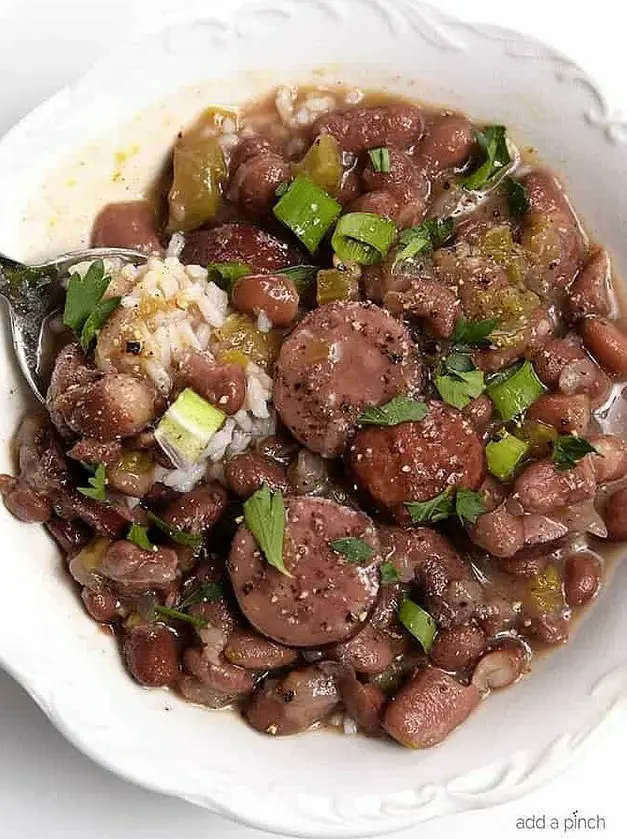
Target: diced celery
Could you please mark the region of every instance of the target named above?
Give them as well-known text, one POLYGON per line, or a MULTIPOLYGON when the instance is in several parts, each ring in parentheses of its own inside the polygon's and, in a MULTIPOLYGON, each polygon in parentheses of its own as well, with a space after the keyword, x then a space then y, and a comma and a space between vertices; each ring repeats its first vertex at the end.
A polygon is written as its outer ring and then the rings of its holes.
POLYGON ((271 369, 278 355, 281 343, 281 333, 274 329, 269 332, 263 332, 257 328, 256 323, 243 314, 231 314, 220 327, 214 330, 212 338, 212 352, 222 361, 225 357, 225 353, 237 352, 267 370, 271 369))
POLYGON ((505 421, 510 421, 521 414, 545 391, 545 387, 538 378, 532 365, 529 361, 525 361, 522 365, 511 368, 496 376, 486 389, 500 416, 505 421))
POLYGON ((172 233, 177 231, 186 232, 194 229, 211 220, 216 216, 221 202, 223 186, 227 173, 224 157, 219 141, 214 137, 207 137, 202 129, 198 128, 184 134, 177 142, 174 149, 173 164, 173 181, 168 197, 169 209, 168 231, 172 233))
POLYGON ((326 269, 318 272, 317 277, 317 303, 320 305, 338 300, 343 301, 359 299, 359 271, 332 269, 326 269))
POLYGON ((293 166, 295 172, 306 175, 318 186, 332 196, 336 196, 340 190, 343 171, 340 149, 336 139, 327 133, 317 138, 301 161, 293 166))
POLYGON ((535 459, 546 457, 551 453, 553 441, 557 440, 558 432, 554 427, 536 420, 527 420, 519 427, 514 430, 514 435, 525 443, 528 447, 529 456, 535 459))
POLYGON ((554 565, 548 565, 543 573, 539 574, 531 579, 529 583, 528 595, 532 605, 538 612, 542 613, 559 611, 564 606, 564 601, 562 587, 562 581, 559 573, 554 565))
POLYGON ((199 461, 210 440, 223 424, 226 418, 226 414, 212 405, 189 388, 183 391, 163 416, 155 432, 155 438, 161 447, 171 459, 175 465, 182 468, 199 461))

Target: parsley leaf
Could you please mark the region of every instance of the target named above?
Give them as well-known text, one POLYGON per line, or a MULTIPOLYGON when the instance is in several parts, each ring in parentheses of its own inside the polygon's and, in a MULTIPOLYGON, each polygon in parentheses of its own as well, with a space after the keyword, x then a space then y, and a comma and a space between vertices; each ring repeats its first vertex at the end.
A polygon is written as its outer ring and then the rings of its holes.
POLYGON ((198 549, 203 544, 203 535, 190 533, 173 526, 164 521, 150 510, 147 514, 149 519, 159 530, 165 534, 174 542, 181 545, 198 549))
POLYGON ((106 501, 106 469, 104 464, 100 463, 97 467, 94 474, 88 479, 89 487, 83 488, 78 488, 78 492, 92 500, 101 501, 106 501))
POLYGON ((203 582, 188 595, 179 605, 180 611, 185 611, 192 606, 204 603, 212 603, 224 598, 224 588, 221 582, 203 582))
POLYGON ((552 460, 559 471, 566 471, 573 468, 578 462, 588 454, 592 453, 599 454, 598 450, 586 440, 570 433, 569 435, 560 435, 553 443, 552 460))
POLYGON ((430 219, 417 226, 404 231, 399 238, 399 244, 403 246, 395 255, 394 266, 399 262, 410 258, 424 252, 437 249, 443 246, 452 235, 454 226, 454 219, 449 217, 441 219, 430 219))
POLYGON ((397 569, 393 563, 387 560, 380 565, 380 580, 382 585, 390 584, 400 580, 400 575, 397 569))
POLYGON ((419 641, 425 653, 429 653, 437 632, 437 624, 430 614, 413 601, 407 599, 401 604, 398 615, 399 620, 404 627, 419 641))
POLYGON ((285 566, 283 559, 283 549, 285 526, 285 510, 283 496, 280 490, 272 494, 265 483, 260 489, 244 502, 243 506, 245 523, 255 538, 267 561, 281 573, 287 576, 292 576, 285 566))
POLYGON ((285 276, 293 282, 300 296, 307 292, 311 288, 319 270, 319 266, 313 265, 298 265, 279 270, 277 273, 285 276))
POLYGON ((455 348, 459 349, 472 347, 480 345, 486 342, 489 336, 498 324, 498 319, 492 318, 475 321, 471 321, 461 318, 457 323, 452 338, 452 342, 455 348))
POLYGON ((424 419, 427 413, 426 403, 403 396, 398 396, 382 406, 367 406, 358 418, 358 423, 366 425, 395 426, 408 421, 420 421, 424 419))
POLYGON ((103 260, 98 260, 91 264, 84 277, 75 272, 71 274, 67 290, 63 318, 63 324, 70 327, 80 334, 85 324, 100 302, 110 282, 110 277, 105 275, 105 269, 103 260))
POLYGON ((356 537, 347 537, 330 541, 329 545, 333 551, 344 555, 349 563, 360 564, 367 562, 375 554, 375 550, 366 542, 356 537))
POLYGON ((121 297, 117 296, 106 300, 101 300, 96 307, 91 313, 85 322, 80 333, 80 342, 84 352, 88 351, 92 343, 96 338, 98 333, 114 310, 115 310, 121 301, 121 297))
POLYGON ((525 215, 530 209, 530 204, 526 189, 520 182, 510 177, 505 177, 503 184, 506 195, 508 207, 511 216, 515 218, 519 218, 525 215))
POLYGON ((486 512, 486 508, 481 494, 468 489, 460 488, 457 492, 455 500, 455 511, 462 524, 465 522, 474 524, 479 516, 486 512))
POLYGON ((135 522, 132 523, 127 535, 126 539, 144 550, 156 552, 157 548, 150 540, 148 536, 148 528, 135 522))
POLYGON ((207 627, 207 621, 198 617, 190 615, 182 611, 161 605, 155 607, 155 614, 189 623, 198 629, 207 627))
POLYGON ((249 264, 237 262, 225 262, 221 263, 211 263, 207 266, 208 276, 208 281, 213 283, 230 295, 233 287, 237 281, 243 277, 254 273, 253 269, 249 264))
POLYGON ((448 489, 431 499, 423 502, 405 502, 405 506, 408 510, 413 522, 437 522, 448 518, 454 513, 454 506, 452 497, 452 488, 448 489))
POLYGON ((390 172, 390 157, 389 150, 384 147, 372 149, 368 152, 374 171, 378 173, 382 173, 386 174, 390 172))
POLYGON ((476 139, 483 152, 484 160, 476 170, 462 179, 462 185, 468 190, 474 191, 486 186, 505 168, 512 162, 508 147, 505 126, 494 125, 485 127, 484 132, 476 132, 476 139))
POLYGON ((485 389, 484 372, 476 369, 466 370, 455 369, 454 363, 460 363, 459 359, 468 357, 453 355, 445 362, 446 374, 435 376, 434 383, 444 402, 461 410, 473 399, 482 394, 485 389), (449 364, 450 359, 455 360, 449 364))

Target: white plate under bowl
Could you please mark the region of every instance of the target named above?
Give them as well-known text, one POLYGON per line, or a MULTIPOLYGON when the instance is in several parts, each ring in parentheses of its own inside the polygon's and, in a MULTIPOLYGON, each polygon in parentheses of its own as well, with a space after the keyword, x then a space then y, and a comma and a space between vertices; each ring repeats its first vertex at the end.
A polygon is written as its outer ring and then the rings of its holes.
MULTIPOLYGON (((133 196, 143 188, 180 126, 207 104, 240 101, 276 83, 332 81, 389 90, 461 108, 478 118, 505 123, 566 177, 571 195, 591 232, 611 249, 620 273, 627 274, 627 252, 623 221, 627 216, 627 151, 624 127, 606 120, 603 97, 575 66, 546 47, 512 31, 465 25, 424 6, 398 0, 271 0, 245 7, 228 21, 213 19, 205 3, 180 4, 198 13, 180 20, 175 0, 155 0, 163 28, 115 51, 77 84, 38 108, 0 142, 0 251, 28 259, 63 243, 79 245, 86 235, 91 214, 105 197, 133 196), (173 100, 172 93, 187 86, 186 92, 173 100)), ((323 732, 276 740, 255 733, 230 713, 211 713, 181 702, 169 692, 141 690, 123 671, 114 642, 85 616, 57 553, 41 528, 21 525, 1 509, 0 577, 6 597, 0 610, 0 662, 21 682, 60 730, 82 750, 112 770, 147 787, 181 797, 247 824, 284 833, 315 837, 361 837, 398 829, 444 814, 500 803, 530 790, 564 766, 627 693, 627 614, 623 602, 627 569, 619 567, 613 581, 567 646, 537 663, 533 675, 518 686, 491 698, 443 746, 422 752, 405 751, 394 744, 323 732)), ((6 339, 1 351, 0 471, 10 470, 8 443, 26 403, 6 339)))

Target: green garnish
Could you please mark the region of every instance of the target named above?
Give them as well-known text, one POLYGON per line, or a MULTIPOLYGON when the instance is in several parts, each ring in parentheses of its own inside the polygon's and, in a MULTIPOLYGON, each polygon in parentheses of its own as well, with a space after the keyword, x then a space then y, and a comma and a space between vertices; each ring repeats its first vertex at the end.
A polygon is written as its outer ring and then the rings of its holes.
POLYGON ((503 184, 506 195, 509 212, 512 217, 519 218, 525 215, 530 210, 530 204, 526 189, 520 182, 510 177, 505 177, 503 184))
POLYGON ((311 289, 319 270, 319 266, 311 265, 298 265, 279 270, 277 273, 288 277, 294 284, 300 296, 311 289))
POLYGON ((390 220, 373 213, 361 213, 357 212, 344 215, 339 220, 332 238, 332 246, 339 259, 345 263, 354 262, 363 265, 370 265, 380 262, 387 254, 397 234, 396 225, 390 220))
POLYGON ((476 170, 461 180, 461 184, 468 190, 478 190, 488 185, 500 172, 511 164, 511 158, 508 147, 505 126, 495 125, 486 127, 483 132, 476 132, 476 139, 483 152, 484 160, 476 170))
POLYGON ((208 276, 208 281, 212 282, 228 294, 230 294, 235 283, 243 277, 254 273, 254 269, 249 264, 237 262, 226 262, 222 263, 211 263, 207 266, 208 276))
POLYGON ((119 304, 121 297, 115 297, 103 301, 102 298, 110 284, 110 277, 105 274, 104 261, 98 260, 90 265, 83 278, 77 273, 71 274, 67 290, 63 318, 64 325, 72 328, 78 336, 82 347, 87 352, 91 344, 106 321, 119 304))
POLYGON ((144 550, 153 552, 157 550, 157 547, 151 541, 148 536, 148 528, 135 522, 131 524, 126 539, 144 550))
POLYGON ((344 555, 348 562, 355 564, 362 564, 370 560, 376 551, 366 542, 356 537, 347 537, 330 541, 329 545, 333 551, 344 555))
POLYGON ((289 189, 291 182, 290 180, 286 180, 279 184, 275 191, 275 194, 277 198, 283 197, 289 189))
POLYGON ((164 414, 155 431, 155 439, 176 465, 181 468, 198 462, 202 457, 209 442, 226 421, 226 414, 205 400, 189 388, 186 388, 164 414))
POLYGON ((104 464, 100 463, 97 467, 94 474, 88 478, 89 487, 83 488, 78 487, 78 492, 87 497, 93 500, 104 502, 106 499, 106 487, 107 483, 106 476, 106 469, 104 464))
POLYGON ((147 514, 150 521, 162 532, 168 536, 171 540, 177 544, 198 549, 202 545, 204 538, 202 534, 193 534, 173 526, 166 522, 151 511, 148 511, 147 514))
POLYGON ((384 147, 381 147, 372 149, 368 152, 374 171, 378 173, 382 173, 386 174, 390 172, 390 156, 389 149, 384 147))
POLYGON ((101 300, 85 322, 80 334, 80 344, 86 353, 111 314, 118 306, 122 298, 118 296, 105 300, 101 300))
POLYGON ((434 379, 434 383, 444 402, 461 410, 475 398, 482 394, 485 389, 484 372, 476 369, 469 356, 462 353, 453 353, 444 360, 444 371, 434 379))
POLYGON ((310 253, 314 253, 341 213, 341 205, 326 192, 315 184, 307 176, 299 175, 294 179, 273 209, 275 217, 293 232, 310 253))
POLYGON ((260 489, 244 502, 243 507, 245 524, 256 540, 268 563, 286 576, 292 576, 285 566, 283 558, 283 548, 285 528, 285 510, 283 496, 280 491, 272 493, 265 483, 260 489))
POLYGON ((503 482, 512 480, 517 468, 529 451, 529 444, 505 431, 501 431, 497 439, 490 441, 486 447, 486 456, 488 468, 491 474, 503 482))
POLYGON ((367 406, 358 418, 358 423, 365 425, 394 426, 409 421, 420 421, 424 419, 427 413, 426 403, 403 396, 398 396, 382 406, 367 406))
POLYGON ((566 471, 571 469, 582 459, 587 455, 592 453, 599 454, 598 450, 585 439, 572 434, 559 436, 553 441, 552 460, 559 471, 566 471))
POLYGON ((392 562, 387 561, 380 564, 380 580, 382 585, 390 584, 400 580, 400 575, 396 567, 392 562))
POLYGON ((500 416, 506 422, 511 420, 523 413, 546 389, 538 378, 532 365, 528 360, 521 365, 517 365, 491 378, 486 389, 500 416))
POLYGON ((453 218, 448 217, 441 219, 430 219, 415 227, 410 228, 404 231, 399 238, 399 245, 404 246, 395 254, 394 267, 399 262, 413 257, 421 253, 437 249, 443 246, 453 234, 454 222, 453 218))
POLYGON ((452 338, 452 342, 455 348, 460 350, 477 346, 486 343, 491 333, 498 324, 498 320, 494 318, 474 321, 460 318, 457 323, 452 338))
POLYGON ((419 605, 406 598, 400 606, 398 617, 403 626, 417 639, 423 648, 424 652, 428 654, 432 646, 437 630, 437 626, 433 618, 423 609, 419 605))
POLYGON ((207 627, 207 621, 203 619, 169 607, 163 606, 155 606, 155 613, 170 618, 186 622, 198 629, 207 627))
POLYGON ((462 488, 457 491, 455 502, 455 511, 462 524, 465 522, 474 524, 479 516, 486 512, 486 508, 481 493, 462 488))
POLYGON ((219 582, 203 582, 188 595, 179 605, 180 611, 185 611, 191 607, 203 603, 212 603, 224 598, 224 586, 219 582))
POLYGON ((449 518, 454 512, 454 504, 452 496, 452 489, 449 488, 433 498, 423 502, 404 502, 407 509, 413 522, 430 522, 434 523, 449 518))

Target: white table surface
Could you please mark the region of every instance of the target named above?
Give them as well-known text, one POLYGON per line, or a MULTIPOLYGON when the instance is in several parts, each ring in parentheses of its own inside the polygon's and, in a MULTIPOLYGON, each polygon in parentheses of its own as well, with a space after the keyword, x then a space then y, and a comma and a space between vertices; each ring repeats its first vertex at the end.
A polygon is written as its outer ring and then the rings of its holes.
MULTIPOLYGON (((179 839, 260 839, 264 834, 229 823, 191 805, 130 786, 89 761, 61 737, 21 688, 0 670, 0 839, 179 839)), ((77 78, 115 37, 121 23, 134 29, 151 10, 151 0, 0 0, 0 133, 61 86, 77 78)), ((624 788, 627 718, 617 715, 591 744, 582 760, 573 768, 537 792, 508 805, 449 818, 402 834, 403 839, 452 839, 457 836, 508 839, 547 833, 553 836, 585 836, 598 833, 610 839, 627 837, 627 812, 624 788), (550 830, 547 823, 552 815, 563 821, 574 810, 587 817, 603 817, 606 826, 596 830, 550 830), (546 815, 547 829, 517 826, 518 819, 546 815)), ((590 74, 600 80, 616 115, 627 115, 625 24, 627 14, 617 0, 598 0, 593 4, 576 3, 571 0, 525 0, 523 4, 504 3, 500 0, 438 0, 437 5, 468 19, 514 27, 537 35, 578 60, 590 74)), ((241 0, 205 0, 223 10, 241 0)))

